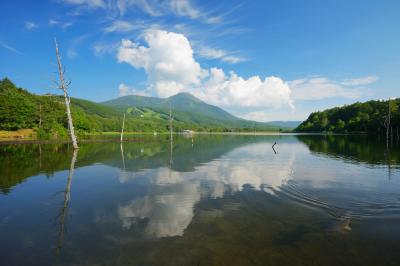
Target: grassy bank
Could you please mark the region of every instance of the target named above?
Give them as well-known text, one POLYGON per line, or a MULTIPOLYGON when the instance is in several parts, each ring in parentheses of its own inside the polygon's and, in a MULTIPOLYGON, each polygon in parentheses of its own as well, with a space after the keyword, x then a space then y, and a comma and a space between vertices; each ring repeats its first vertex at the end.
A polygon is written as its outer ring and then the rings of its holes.
POLYGON ((11 131, 6 131, 0 130, 0 140, 17 140, 21 139, 28 140, 32 140, 37 139, 37 133, 32 129, 19 129, 21 130, 11 131))

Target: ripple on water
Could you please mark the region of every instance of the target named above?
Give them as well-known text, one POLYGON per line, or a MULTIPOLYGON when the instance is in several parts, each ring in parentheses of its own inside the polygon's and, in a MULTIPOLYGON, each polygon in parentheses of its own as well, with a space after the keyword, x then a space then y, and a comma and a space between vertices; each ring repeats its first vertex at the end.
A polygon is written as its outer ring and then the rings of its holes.
POLYGON ((332 193, 329 198, 323 198, 323 193, 319 193, 318 189, 305 189, 293 180, 291 180, 278 189, 273 190, 277 195, 282 197, 286 197, 293 201, 306 207, 317 208, 326 211, 333 219, 342 220, 346 220, 347 218, 356 219, 375 219, 400 218, 400 193, 386 193, 378 191, 369 190, 364 192, 368 194, 368 197, 353 197, 345 192, 332 193))

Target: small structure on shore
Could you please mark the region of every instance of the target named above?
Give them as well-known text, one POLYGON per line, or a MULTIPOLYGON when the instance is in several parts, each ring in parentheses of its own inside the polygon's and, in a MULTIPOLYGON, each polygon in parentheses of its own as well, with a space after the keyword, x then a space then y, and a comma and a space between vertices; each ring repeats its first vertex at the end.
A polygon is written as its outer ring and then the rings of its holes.
POLYGON ((183 134, 189 134, 190 135, 196 133, 192 130, 189 130, 187 129, 183 131, 183 134))

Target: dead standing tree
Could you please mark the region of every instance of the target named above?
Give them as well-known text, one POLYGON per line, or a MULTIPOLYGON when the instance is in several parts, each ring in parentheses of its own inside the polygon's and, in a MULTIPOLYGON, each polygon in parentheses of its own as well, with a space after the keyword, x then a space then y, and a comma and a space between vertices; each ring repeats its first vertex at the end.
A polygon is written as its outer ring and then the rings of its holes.
POLYGON ((173 149, 173 131, 172 127, 173 125, 173 121, 172 110, 171 103, 170 102, 169 119, 169 127, 170 135, 169 133, 170 137, 170 165, 172 165, 173 161, 172 155, 173 149))
POLYGON ((124 112, 123 118, 121 131, 120 140, 121 144, 123 142, 123 138, 125 123, 125 114, 124 112))
POLYGON ((384 123, 384 125, 386 129, 386 141, 387 147, 388 149, 389 143, 389 135, 391 119, 391 109, 390 98, 388 101, 388 115, 385 120, 384 123))
POLYGON ((58 67, 59 78, 59 82, 56 83, 58 88, 62 90, 63 90, 64 98, 65 100, 66 110, 68 121, 68 126, 69 132, 73 146, 74 149, 78 149, 77 139, 75 134, 74 129, 71 111, 70 108, 70 98, 68 94, 68 88, 70 84, 70 82, 66 82, 65 79, 64 75, 65 73, 65 69, 62 65, 57 42, 55 38, 54 40, 58 67))

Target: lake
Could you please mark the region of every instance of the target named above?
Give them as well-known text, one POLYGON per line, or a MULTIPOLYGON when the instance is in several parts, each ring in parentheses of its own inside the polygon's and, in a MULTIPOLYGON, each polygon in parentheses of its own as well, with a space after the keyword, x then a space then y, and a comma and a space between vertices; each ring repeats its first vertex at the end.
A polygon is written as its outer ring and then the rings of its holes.
POLYGON ((74 153, 69 144, 38 144, 0 145, 0 265, 277 265, 400 265, 400 148, 396 140, 387 147, 385 140, 377 137, 356 136, 310 135, 253 136, 215 135, 175 136, 172 146, 166 135, 153 136, 133 136, 125 143, 99 141, 81 143, 79 151, 74 153))

